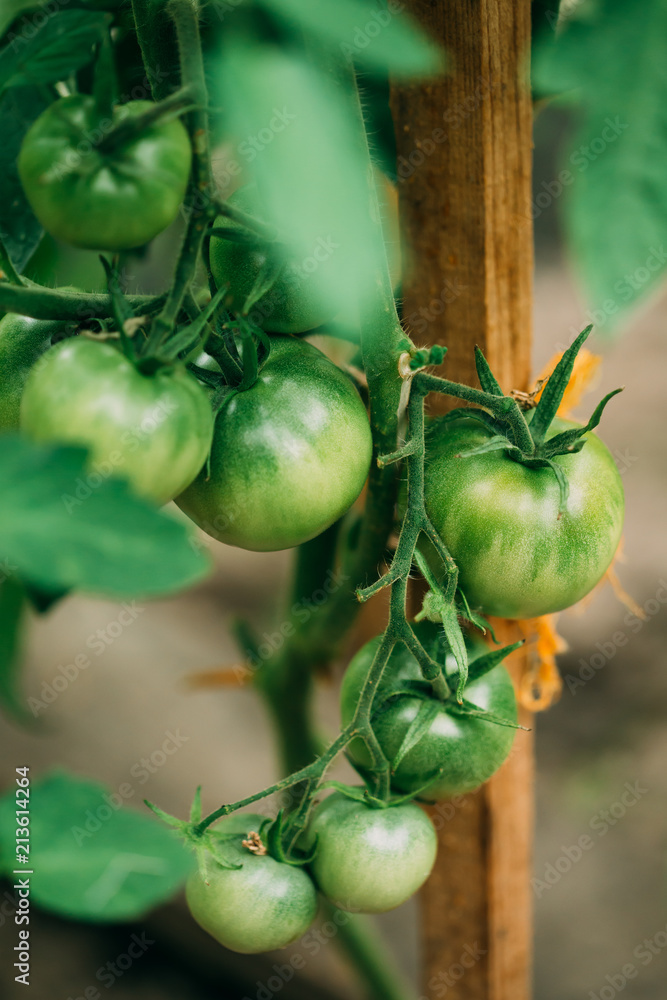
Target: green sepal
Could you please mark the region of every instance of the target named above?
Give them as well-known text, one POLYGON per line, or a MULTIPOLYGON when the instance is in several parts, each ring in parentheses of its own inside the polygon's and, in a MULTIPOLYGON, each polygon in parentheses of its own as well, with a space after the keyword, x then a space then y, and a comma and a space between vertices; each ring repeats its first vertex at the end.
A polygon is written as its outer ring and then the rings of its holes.
POLYGON ((269 254, 266 257, 246 298, 242 308, 242 314, 247 315, 258 301, 269 292, 277 280, 285 269, 286 263, 285 259, 278 255, 269 254))
POLYGON ((522 452, 516 445, 512 444, 504 434, 498 434, 489 438, 483 443, 476 447, 460 453, 455 457, 460 458, 473 457, 495 451, 503 450, 507 451, 509 455, 523 461, 524 457, 522 452))
POLYGON ((472 406, 469 407, 458 407, 437 418, 439 424, 448 423, 460 419, 470 419, 478 421, 491 430, 496 434, 505 434, 505 426, 485 410, 472 406))
POLYGON ((551 469, 557 480, 559 488, 559 506, 558 519, 566 511, 569 494, 569 481, 565 472, 561 466, 549 458, 534 457, 532 458, 524 458, 521 463, 530 468, 547 468, 551 469))
POLYGON ((118 271, 118 263, 116 258, 113 265, 101 254, 99 258, 105 272, 109 294, 111 299, 113 317, 118 330, 124 355, 133 362, 137 355, 132 339, 127 334, 125 328, 125 322, 134 318, 134 313, 120 287, 118 271))
POLYGON ((210 320, 215 313, 227 291, 227 287, 220 288, 194 320, 186 326, 182 327, 173 334, 160 349, 161 358, 171 361, 176 360, 180 355, 202 347, 203 335, 210 320))
POLYGON ((497 396, 504 396, 503 391, 492 372, 490 367, 483 353, 477 345, 475 348, 475 364, 480 384, 483 390, 488 393, 497 396))
POLYGON ((267 241, 252 231, 231 227, 212 226, 207 233, 208 238, 214 237, 232 242, 238 243, 256 249, 265 249, 267 241))
POLYGON ((373 795, 368 788, 363 788, 359 786, 353 786, 332 779, 325 782, 318 787, 321 789, 332 788, 338 791, 346 797, 352 800, 374 808, 382 809, 387 808, 388 803, 380 799, 373 795))
POLYGON ((469 671, 469 682, 475 681, 482 677, 497 666, 512 652, 524 645, 525 641, 523 639, 496 650, 491 650, 487 653, 475 659, 470 666, 469 671))
POLYGON ((588 325, 578 336, 569 348, 565 351, 542 391, 541 396, 530 422, 530 430, 533 440, 538 447, 544 442, 547 431, 556 415, 572 373, 577 354, 592 330, 592 325, 588 325))
POLYGON ((289 833, 289 823, 285 824, 284 809, 281 809, 274 820, 270 820, 262 825, 260 836, 264 843, 270 856, 282 863, 297 867, 301 867, 311 863, 315 856, 317 848, 317 840, 309 853, 302 852, 297 856, 285 851, 284 842, 289 833))
POLYGON ((581 449, 585 443, 582 439, 584 435, 599 425, 602 414, 606 406, 611 399, 623 390, 622 386, 608 393, 599 403, 585 426, 568 430, 556 435, 545 442, 541 451, 542 456, 550 458, 556 455, 572 453, 581 449))
POLYGON ((496 714, 487 711, 464 699, 461 705, 456 704, 451 706, 450 712, 461 717, 476 718, 497 725, 509 728, 530 731, 528 728, 496 714))
POLYGON ((191 807, 190 812, 189 820, 191 824, 198 824, 202 818, 202 808, 201 797, 202 785, 197 786, 191 807))
POLYGON ((493 628, 487 619, 479 613, 471 609, 464 591, 460 587, 456 590, 461 602, 457 605, 459 616, 469 622, 485 635, 487 630, 495 643, 497 640, 493 628))
POLYGON ((181 820, 166 812, 146 798, 144 800, 144 804, 155 813, 156 816, 168 825, 173 827, 182 831, 186 831, 189 824, 181 820))
POLYGON ((434 720, 440 712, 442 703, 434 699, 422 701, 415 717, 407 730, 399 748, 391 762, 392 771, 395 772, 409 751, 417 745, 430 728, 434 720))

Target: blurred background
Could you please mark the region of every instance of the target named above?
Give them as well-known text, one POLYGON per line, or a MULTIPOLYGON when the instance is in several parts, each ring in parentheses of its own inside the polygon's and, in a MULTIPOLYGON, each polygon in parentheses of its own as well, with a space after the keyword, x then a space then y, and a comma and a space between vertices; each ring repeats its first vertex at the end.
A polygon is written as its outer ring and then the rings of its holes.
MULTIPOLYGON (((626 489, 625 563, 618 568, 623 586, 646 613, 644 622, 632 615, 607 586, 585 606, 560 615, 559 630, 570 648, 558 660, 565 684, 560 702, 537 718, 537 815, 533 883, 535 915, 535 995, 541 1000, 609 1000, 624 988, 628 962, 637 969, 626 989, 633 1000, 663 1000, 667 978, 667 725, 667 670, 667 534, 664 529, 667 462, 664 438, 667 411, 664 299, 657 295, 610 338, 603 323, 590 346, 605 357, 595 398, 621 384, 627 391, 606 410, 600 433, 616 458, 626 489)), ((267 716, 254 691, 237 686, 203 691, 187 686, 194 672, 234 663, 238 656, 229 632, 231 618, 246 616, 263 632, 281 620, 280 599, 289 570, 289 553, 259 554, 228 548, 210 540, 216 571, 203 585, 175 599, 138 605, 130 625, 110 629, 122 609, 106 600, 68 599, 31 625, 25 668, 25 694, 36 697, 101 629, 104 647, 42 714, 38 736, 3 720, 0 738, 0 780, 8 788, 17 766, 30 766, 33 779, 56 765, 101 781, 112 790, 127 782, 132 786, 131 809, 147 797, 172 814, 185 816, 196 784, 203 784, 205 812, 266 785, 277 777, 267 716), (160 753, 164 741, 175 736, 173 753, 160 753)), ((126 953, 133 934, 146 935, 146 952, 128 967, 119 962, 108 986, 117 1000, 204 1000, 208 998, 357 998, 359 989, 331 942, 314 938, 298 977, 274 979, 286 955, 245 957, 225 952, 194 925, 178 898, 137 925, 92 926, 60 920, 34 908, 32 1000, 92 999, 98 970, 126 953)), ((556 196, 536 212, 534 372, 591 320, 563 257, 556 196)), ((377 921, 407 975, 416 982, 419 964, 417 900, 377 921)), ((558 173, 560 144, 570 125, 562 112, 547 110, 536 125, 535 192, 542 192, 558 173)), ((93 287, 101 275, 93 255, 44 246, 35 265, 54 282, 93 287)), ((133 278, 146 290, 161 288, 176 246, 177 227, 156 240, 148 259, 137 263, 133 278)), ((320 684, 318 710, 323 732, 337 731, 337 685, 343 663, 335 677, 320 684)), ((5 949, 0 964, 0 993, 11 1000, 23 995, 5 949)), ((583 400, 582 416, 592 409, 591 395, 583 400)))

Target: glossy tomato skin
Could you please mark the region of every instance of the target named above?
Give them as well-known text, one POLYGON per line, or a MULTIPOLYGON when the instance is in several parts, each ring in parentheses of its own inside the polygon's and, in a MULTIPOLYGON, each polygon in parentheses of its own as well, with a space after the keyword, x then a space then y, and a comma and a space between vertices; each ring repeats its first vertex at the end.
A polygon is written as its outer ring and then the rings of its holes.
MULTIPOLYGON (((498 451, 471 457, 456 456, 483 443, 489 436, 479 424, 466 418, 447 425, 437 418, 428 430, 425 487, 426 508, 433 523, 460 568, 459 583, 471 606, 490 616, 525 619, 556 612, 575 603, 592 590, 609 567, 621 537, 624 513, 624 495, 621 479, 610 452, 597 436, 588 432, 582 452, 554 458, 568 476, 570 490, 567 508, 559 518, 559 490, 555 475, 549 468, 529 469, 498 451)), ((578 425, 556 417, 547 437, 578 425)))
POLYGON ((51 346, 52 338, 63 331, 65 325, 60 321, 46 321, 9 313, 0 320, 0 431, 17 431, 20 425, 20 406, 24 388, 29 372, 37 361, 51 346))
MULTIPOLYGON (((392 787, 403 793, 416 793, 438 769, 444 769, 419 797, 427 801, 445 799, 474 790, 493 775, 509 754, 515 735, 514 728, 490 723, 479 719, 464 718, 448 713, 446 702, 438 702, 440 709, 425 734, 400 762, 392 777, 392 787)), ((505 667, 501 663, 481 678, 471 682, 465 688, 464 697, 479 707, 516 723, 517 711, 512 681, 505 667)), ((415 718, 422 702, 416 697, 402 696, 389 702, 372 723, 383 750, 390 761, 394 759, 411 724, 415 718)), ((380 639, 376 637, 360 649, 347 668, 341 690, 341 714, 344 727, 350 722, 380 639)), ((416 660, 400 642, 393 651, 378 690, 378 699, 397 681, 424 680, 416 660)), ((426 649, 433 651, 441 626, 425 621, 415 625, 415 632, 426 649)), ((347 749, 352 760, 363 768, 370 764, 365 746, 358 739, 347 749)), ((482 643, 474 640, 468 647, 471 662, 489 649, 482 643)), ((455 676, 455 662, 449 653, 446 662, 447 675, 455 676)))
POLYGON ((204 470, 176 502, 204 531, 221 541, 247 549, 266 551, 293 547, 315 537, 346 512, 359 495, 368 472, 372 448, 370 426, 363 403, 350 380, 315 347, 295 338, 271 337, 271 352, 254 386, 231 397, 217 417, 208 480, 204 470))
POLYGON ((205 462, 212 438, 213 416, 208 396, 196 379, 180 366, 143 376, 118 350, 108 344, 82 337, 76 337, 53 346, 28 376, 21 406, 21 427, 35 441, 79 444, 90 448, 89 468, 103 477, 114 475, 128 479, 136 492, 158 503, 166 503, 189 484, 205 462))
POLYGON ((210 856, 205 881, 199 870, 191 876, 186 886, 186 897, 191 914, 199 925, 225 947, 240 953, 253 954, 285 947, 303 935, 314 920, 318 909, 317 891, 305 869, 279 862, 268 855, 255 855, 243 847, 242 842, 250 831, 258 832, 264 817, 247 814, 240 814, 222 821, 215 829, 221 834, 235 834, 234 839, 226 839, 221 847, 222 853, 231 863, 243 865, 238 869, 225 869, 210 856))
MULTIPOLYGON (((59 99, 42 113, 25 135, 18 161, 19 174, 27 197, 39 221, 56 238, 77 247, 119 251, 144 245, 175 220, 186 190, 192 159, 190 139, 184 125, 178 120, 154 123, 138 137, 109 151, 99 149, 98 140, 109 131, 110 121, 98 123, 93 97, 76 95, 59 99)), ((135 117, 153 106, 149 101, 135 101, 115 108, 113 116, 114 124, 128 116, 135 117)))
POLYGON ((426 880, 432 869, 437 851, 437 837, 432 823, 424 811, 412 802, 382 809, 372 808, 335 791, 315 808, 307 829, 306 844, 310 847, 317 841, 316 851, 311 870, 316 883, 323 894, 340 908, 354 912, 376 913, 388 911, 400 905, 416 892, 426 880))

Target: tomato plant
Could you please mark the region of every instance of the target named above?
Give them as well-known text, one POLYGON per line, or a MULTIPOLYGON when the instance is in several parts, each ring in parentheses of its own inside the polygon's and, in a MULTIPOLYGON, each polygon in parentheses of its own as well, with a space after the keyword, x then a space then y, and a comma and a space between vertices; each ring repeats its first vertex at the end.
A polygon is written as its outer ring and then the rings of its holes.
POLYGON ((128 479, 137 492, 161 504, 170 500, 191 482, 205 461, 210 447, 213 419, 210 403, 203 389, 181 365, 144 375, 113 346, 82 337, 64 341, 52 348, 28 377, 21 406, 21 426, 33 440, 77 443, 90 448, 90 469, 105 478, 113 474, 128 479))
MULTIPOLYGON (((502 662, 487 672, 469 681, 465 688, 465 700, 496 717, 496 724, 461 711, 455 698, 443 701, 434 696, 429 685, 424 684, 420 664, 403 643, 394 647, 377 690, 373 727, 385 755, 392 764, 392 786, 397 791, 417 794, 428 802, 472 791, 492 776, 508 756, 514 740, 517 712, 513 684, 502 662)), ((341 689, 341 713, 343 725, 349 724, 380 643, 379 636, 362 647, 348 666, 341 689)), ((415 633, 425 649, 438 658, 442 629, 426 621, 415 626, 415 633)), ((362 741, 355 741, 347 748, 352 759, 363 768, 371 763, 362 741)), ((477 640, 469 642, 470 670, 489 651, 486 645, 477 640)), ((445 671, 449 678, 455 677, 457 669, 454 655, 445 653, 445 671)))
POLYGON ((383 912, 395 908, 416 892, 428 877, 435 861, 437 840, 433 825, 425 812, 411 802, 377 809, 339 792, 334 792, 315 808, 307 832, 307 843, 316 849, 311 868, 316 884, 326 896, 342 909, 371 913, 383 912))
POLYGON ((128 129, 128 138, 112 139, 114 125, 137 123, 152 110, 151 102, 137 101, 115 107, 111 120, 102 117, 93 98, 85 95, 63 98, 49 106, 30 128, 23 142, 18 162, 19 171, 25 192, 40 222, 56 239, 84 248, 119 250, 141 246, 151 240, 174 221, 184 196, 189 176, 192 156, 188 133, 180 121, 156 121, 135 135, 128 129))
MULTIPOLYGON (((589 326, 565 350, 547 381, 533 392, 504 392, 480 349, 475 355, 479 388, 438 375, 446 345, 418 346, 395 293, 402 276, 396 188, 376 165, 391 163, 394 140, 386 126, 388 79, 416 81, 443 70, 442 52, 397 9, 372 11, 362 2, 256 0, 227 21, 190 0, 94 0, 32 20, 30 0, 17 0, 10 24, 0 13, 0 117, 7 127, 9 179, 0 224, 0 428, 0 461, 0 700, 24 719, 18 672, 24 609, 46 610, 74 589, 119 598, 166 594, 200 579, 209 564, 194 526, 221 542, 260 552, 296 548, 293 580, 280 630, 259 636, 248 622, 236 622, 241 673, 265 699, 278 736, 283 777, 205 814, 198 789, 187 820, 150 806, 195 856, 186 861, 140 823, 131 836, 158 845, 109 902, 95 904, 117 859, 91 849, 65 903, 44 894, 49 906, 85 919, 133 919, 172 892, 192 859, 186 897, 194 919, 224 946, 247 954, 286 946, 307 932, 320 902, 377 999, 403 1000, 398 980, 355 917, 335 923, 338 910, 381 912, 399 905, 424 883, 435 861, 435 827, 414 799, 431 801, 474 790, 494 775, 521 736, 513 684, 503 662, 521 643, 498 647, 486 617, 531 618, 567 607, 592 591, 612 561, 622 528, 623 490, 611 456, 594 432, 613 393, 605 395, 585 425, 565 421, 558 414, 589 326), (323 744, 311 716, 316 675, 343 655, 359 605, 385 591, 379 635, 353 655, 342 682, 340 731, 323 744), (38 282, 28 266, 45 227, 57 241, 104 256, 61 254, 57 267, 89 269, 96 292, 38 282), (345 753, 364 781, 321 798, 329 767, 345 753), (465 404, 425 425, 425 403, 434 393, 465 404), (274 794, 283 800, 273 819, 240 811, 274 794), (180 243, 150 244, 182 213, 180 243), (423 607, 416 611, 408 581, 422 577, 423 607), (174 498, 182 513, 158 512, 140 497, 162 504, 174 498), (305 337, 313 331, 328 334, 327 355, 305 337)), ((484 270, 484 321, 490 331, 512 299, 521 282, 501 258, 494 187, 484 176, 484 221, 473 215, 482 186, 455 193, 471 212, 469 229, 499 252, 484 270)), ((58 778, 42 792, 59 828, 76 829, 69 813, 89 814, 101 790, 58 778)), ((448 178, 438 159, 447 134, 439 127, 425 141, 403 125, 429 175, 448 178)), ((412 234, 434 221, 401 166, 412 234)), ((427 325, 450 304, 449 283, 413 314, 427 325)), ((512 92, 503 86, 503 102, 489 100, 479 118, 485 136, 512 92)), ((436 246, 431 257, 459 274, 460 247, 436 246)), ((109 819, 116 840, 125 856, 137 857, 123 839, 124 819, 109 819)), ((463 137, 477 122, 468 111, 459 124, 463 137)), ((449 193, 443 214, 457 207, 449 193)))
POLYGON ((218 414, 209 465, 177 500, 180 507, 208 533, 222 541, 254 550, 272 550, 296 546, 321 533, 348 510, 363 488, 370 464, 372 441, 366 410, 352 382, 315 347, 296 338, 276 337, 271 339, 271 352, 252 388, 234 395, 218 414))
POLYGON ((256 953, 285 947, 303 935, 312 923, 317 913, 317 892, 307 872, 302 868, 279 862, 269 855, 253 853, 242 844, 249 834, 260 829, 265 817, 250 814, 240 814, 221 823, 218 828, 218 851, 223 864, 209 855, 203 869, 194 873, 189 879, 186 892, 188 905, 194 918, 206 931, 227 948, 244 953, 256 953))

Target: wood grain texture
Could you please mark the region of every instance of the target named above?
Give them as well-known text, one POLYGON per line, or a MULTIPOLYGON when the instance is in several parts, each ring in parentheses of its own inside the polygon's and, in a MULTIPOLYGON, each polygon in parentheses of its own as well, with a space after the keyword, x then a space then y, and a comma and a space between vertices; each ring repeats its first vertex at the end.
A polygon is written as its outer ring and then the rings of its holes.
MULTIPOLYGON (((416 86, 393 87, 392 104, 397 133, 399 190, 402 223, 413 257, 404 285, 404 315, 408 331, 418 345, 442 343, 450 348, 444 370, 449 378, 476 384, 473 349, 479 343, 504 389, 527 388, 530 376, 533 266, 531 203, 532 115, 527 82, 531 0, 410 0, 406 4, 431 35, 441 40, 450 57, 450 72, 445 79, 416 86)), ((423 891, 424 997, 452 1000, 527 1000, 530 996, 531 915, 530 880, 533 815, 533 756, 531 735, 519 731, 510 759, 481 791, 456 803, 442 803, 430 810, 439 832, 440 850, 434 873, 423 891)), ((499 622, 500 640, 510 641, 515 625, 499 622)), ((431 401, 432 409, 449 408, 449 401, 438 398, 431 401)), ((513 657, 513 674, 521 671, 522 653, 513 657)))

